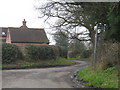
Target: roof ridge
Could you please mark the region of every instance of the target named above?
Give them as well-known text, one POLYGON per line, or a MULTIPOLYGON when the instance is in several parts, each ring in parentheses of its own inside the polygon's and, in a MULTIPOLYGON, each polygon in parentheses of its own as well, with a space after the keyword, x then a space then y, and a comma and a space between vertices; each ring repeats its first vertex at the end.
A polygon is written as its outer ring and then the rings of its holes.
POLYGON ((9 27, 7 28, 12 28, 19 29, 19 27, 9 27))
POLYGON ((40 30, 44 30, 44 28, 25 28, 13 27, 7 27, 9 28, 20 29, 26 29, 33 30, 31 29, 40 30))
MULTIPOLYGON (((22 28, 18 27, 0 27, 1 28, 8 28, 6 29, 11 28, 18 29, 22 29, 22 28)), ((28 29, 33 29, 40 30, 44 30, 44 28, 27 28, 28 29)), ((24 29, 25 29, 24 27, 23 30, 24 29)))
POLYGON ((44 30, 44 28, 27 28, 29 29, 33 29, 40 30, 44 30))

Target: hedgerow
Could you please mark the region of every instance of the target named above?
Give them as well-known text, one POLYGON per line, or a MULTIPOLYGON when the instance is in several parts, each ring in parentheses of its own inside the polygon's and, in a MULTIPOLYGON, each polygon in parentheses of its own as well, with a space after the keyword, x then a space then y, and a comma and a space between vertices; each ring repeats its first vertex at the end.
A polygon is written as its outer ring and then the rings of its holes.
POLYGON ((52 49, 53 48, 47 45, 28 45, 26 48, 26 53, 29 58, 35 60, 46 60, 50 59, 48 60, 55 59, 56 59, 56 56, 54 50, 52 49))
POLYGON ((29 45, 24 47, 27 47, 23 50, 19 50, 21 49, 17 47, 19 46, 12 44, 3 44, 2 47, 2 63, 5 64, 9 64, 15 62, 16 62, 17 59, 26 60, 37 60, 35 61, 44 60, 56 60, 56 58, 61 58, 59 57, 66 58, 67 56, 67 50, 63 47, 51 45, 29 45))
POLYGON ((28 45, 26 48, 26 52, 25 50, 27 57, 31 58, 29 59, 38 60, 50 60, 54 59, 55 60, 57 58, 61 57, 66 58, 67 56, 67 50, 62 47, 58 46, 48 45, 28 45))
POLYGON ((8 64, 14 62, 18 59, 22 58, 22 53, 18 47, 18 46, 11 44, 4 43, 6 44, 2 44, 2 63, 4 64, 8 64))

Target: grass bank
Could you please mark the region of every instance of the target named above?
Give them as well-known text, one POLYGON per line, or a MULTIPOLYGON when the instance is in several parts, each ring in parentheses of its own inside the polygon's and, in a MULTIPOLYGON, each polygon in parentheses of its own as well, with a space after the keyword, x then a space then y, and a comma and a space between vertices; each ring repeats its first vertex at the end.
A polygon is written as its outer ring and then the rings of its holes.
POLYGON ((90 66, 82 70, 77 73, 78 79, 79 81, 84 82, 85 82, 84 85, 87 86, 93 86, 97 88, 118 88, 118 81, 119 83, 118 78, 118 71, 116 67, 112 67, 108 68, 105 70, 95 70, 97 71, 92 70, 92 66, 91 68, 90 66))
POLYGON ((21 60, 11 64, 3 64, 2 66, 3 70, 5 68, 10 68, 15 67, 13 68, 17 67, 19 68, 20 67, 34 67, 47 66, 52 66, 56 65, 54 66, 61 65, 68 65, 76 63, 73 61, 68 60, 64 58, 58 58, 60 59, 52 60, 47 60, 33 61, 35 60, 29 61, 25 61, 21 60))

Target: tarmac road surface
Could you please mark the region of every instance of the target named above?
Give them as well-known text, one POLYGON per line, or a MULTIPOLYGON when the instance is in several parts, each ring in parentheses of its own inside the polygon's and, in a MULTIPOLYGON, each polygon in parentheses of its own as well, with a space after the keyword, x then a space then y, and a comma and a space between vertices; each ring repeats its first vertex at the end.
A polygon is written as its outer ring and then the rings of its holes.
POLYGON ((76 70, 84 68, 88 63, 84 61, 78 61, 79 63, 75 65, 63 67, 57 67, 47 68, 31 69, 26 69, 10 70, 3 70, 2 73, 2 88, 73 88, 74 83, 73 83, 71 78, 74 73, 76 70))

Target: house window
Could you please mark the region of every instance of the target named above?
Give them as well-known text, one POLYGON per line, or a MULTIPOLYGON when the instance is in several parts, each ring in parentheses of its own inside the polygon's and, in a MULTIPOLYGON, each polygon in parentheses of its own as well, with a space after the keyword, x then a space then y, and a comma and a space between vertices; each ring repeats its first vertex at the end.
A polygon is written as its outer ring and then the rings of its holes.
POLYGON ((6 35, 5 32, 2 32, 2 35, 5 36, 6 35))

